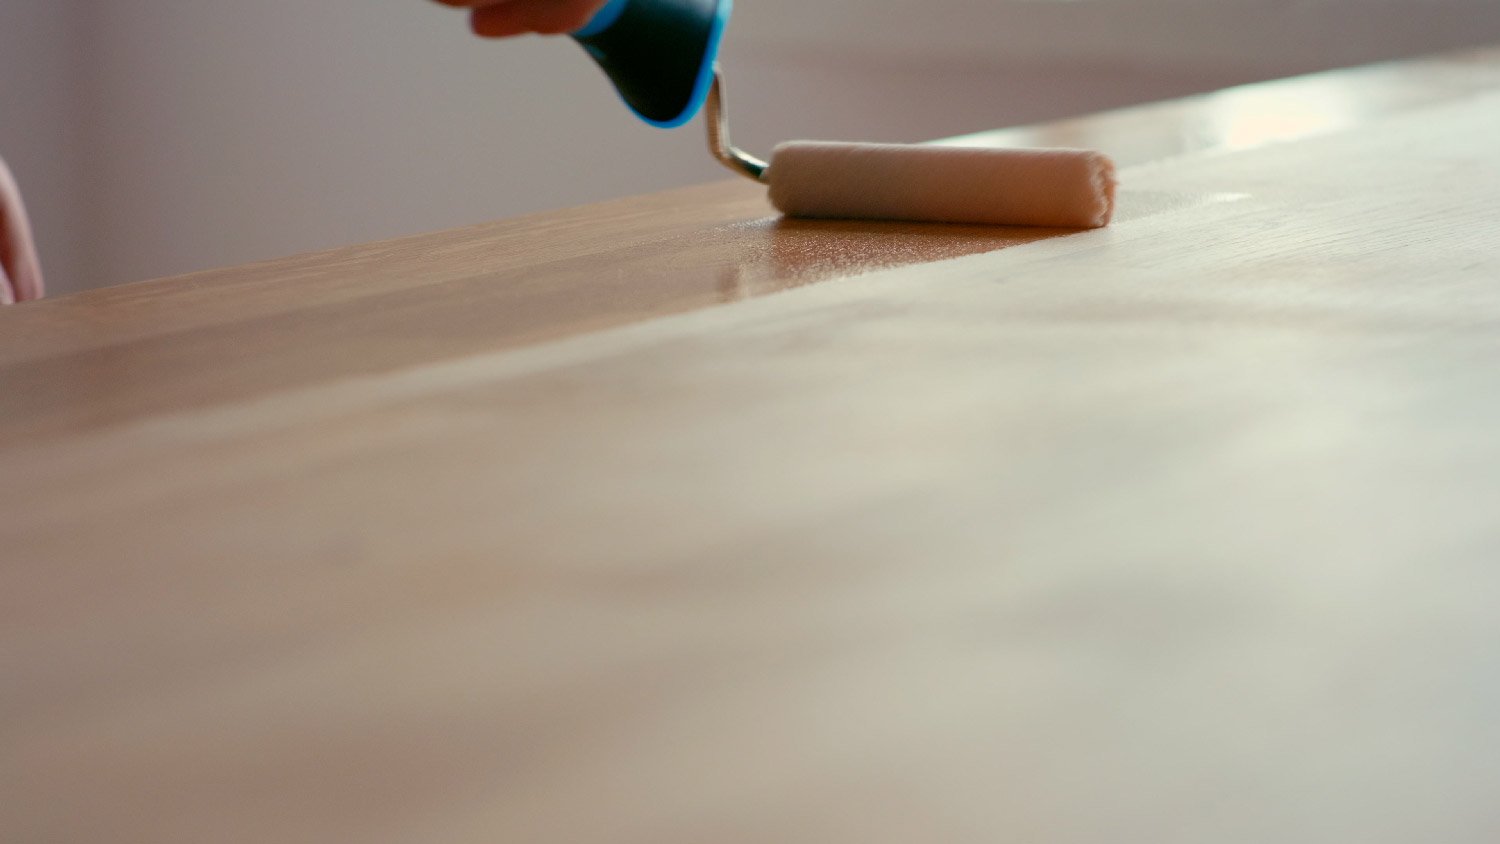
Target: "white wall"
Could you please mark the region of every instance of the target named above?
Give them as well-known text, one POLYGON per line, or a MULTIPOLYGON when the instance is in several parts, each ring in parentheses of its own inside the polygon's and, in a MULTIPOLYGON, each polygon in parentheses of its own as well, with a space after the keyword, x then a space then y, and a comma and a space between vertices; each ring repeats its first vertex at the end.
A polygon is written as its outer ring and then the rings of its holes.
POLYGON ((205 3, 198 0, 138 0, 100 7, 102 39, 95 57, 101 80, 99 123, 100 169, 91 187, 103 213, 87 281, 110 283, 469 223, 709 177, 712 172, 689 133, 667 134, 639 124, 628 116, 577 47, 563 40, 528 39, 504 44, 470 38, 461 15, 419 0, 261 0, 245 3, 205 3))
MULTIPOLYGON (((0 143, 33 207, 53 293, 447 227, 719 177, 695 125, 669 134, 631 119, 595 68, 566 40, 527 39, 501 44, 469 38, 460 14, 421 0, 263 0, 233 3, 192 0, 0 0, 0 143)), ((737 142, 758 150, 790 136, 915 140, 1017 124, 1330 66, 1500 39, 1500 2, 1482 0, 740 0, 726 53, 737 142)))

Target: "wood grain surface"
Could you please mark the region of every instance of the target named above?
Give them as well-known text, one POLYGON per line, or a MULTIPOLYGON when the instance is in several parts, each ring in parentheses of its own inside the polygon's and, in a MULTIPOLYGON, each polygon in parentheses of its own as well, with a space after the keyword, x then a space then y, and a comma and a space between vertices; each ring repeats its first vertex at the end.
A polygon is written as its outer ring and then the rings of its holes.
POLYGON ((829 842, 1492 842, 1500 833, 1500 616, 1500 208, 1500 54, 1491 51, 1240 90, 1261 117, 1235 124, 1213 97, 1096 118, 1125 148, 1162 150, 1163 122, 1230 127, 1124 169, 1119 223, 1084 233, 775 222, 752 185, 722 184, 0 310, 0 839, 9 842, 829 842), (1286 117, 1342 103, 1346 117, 1292 129, 1286 117))

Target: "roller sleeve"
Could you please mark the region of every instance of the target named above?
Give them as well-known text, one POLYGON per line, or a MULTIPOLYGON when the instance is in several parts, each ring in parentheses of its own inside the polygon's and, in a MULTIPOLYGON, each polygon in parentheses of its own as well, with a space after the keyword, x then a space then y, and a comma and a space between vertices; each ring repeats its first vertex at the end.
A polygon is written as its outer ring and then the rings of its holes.
POLYGON ((799 217, 891 220, 1084 228, 1106 226, 1113 213, 1116 181, 1114 165, 1108 157, 1096 151, 1064 149, 1000 149, 797 141, 776 147, 768 173, 771 203, 785 215, 799 217))

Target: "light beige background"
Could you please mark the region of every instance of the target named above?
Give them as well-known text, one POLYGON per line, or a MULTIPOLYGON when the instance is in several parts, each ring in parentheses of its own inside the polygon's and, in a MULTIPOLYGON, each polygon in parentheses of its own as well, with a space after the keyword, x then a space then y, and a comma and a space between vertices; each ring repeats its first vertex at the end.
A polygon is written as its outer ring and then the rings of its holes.
MULTIPOLYGON (((563 40, 486 43, 467 37, 460 16, 420 0, 262 0, 245 3, 205 3, 192 0, 25 0, 0 3, 0 146, 28 194, 53 294, 444 227, 716 178, 696 127, 668 133, 635 123, 581 52, 563 40)), ((1487 0, 760 0, 740 0, 726 55, 739 141, 757 149, 789 136, 911 141, 1028 122, 1320 68, 1500 40, 1500 4, 1487 0)))

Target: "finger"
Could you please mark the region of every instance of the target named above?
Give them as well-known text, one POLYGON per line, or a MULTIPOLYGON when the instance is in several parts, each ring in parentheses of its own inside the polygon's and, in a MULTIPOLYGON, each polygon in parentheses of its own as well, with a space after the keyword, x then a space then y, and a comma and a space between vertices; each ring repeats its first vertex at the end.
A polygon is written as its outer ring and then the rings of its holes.
POLYGON ((567 34, 581 29, 588 24, 605 4, 607 0, 550 0, 550 8, 543 23, 536 31, 546 34, 567 34))
POLYGON ((471 26, 477 34, 487 37, 504 37, 529 32, 550 35, 565 34, 582 28, 604 4, 605 0, 509 0, 505 2, 475 8, 471 14, 471 26))
POLYGON ((476 8, 470 15, 470 26, 474 33, 482 37, 497 38, 519 35, 529 31, 525 14, 516 7, 522 3, 511 2, 476 8))

